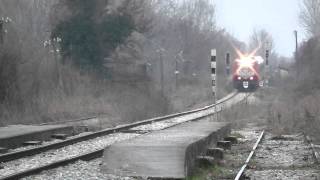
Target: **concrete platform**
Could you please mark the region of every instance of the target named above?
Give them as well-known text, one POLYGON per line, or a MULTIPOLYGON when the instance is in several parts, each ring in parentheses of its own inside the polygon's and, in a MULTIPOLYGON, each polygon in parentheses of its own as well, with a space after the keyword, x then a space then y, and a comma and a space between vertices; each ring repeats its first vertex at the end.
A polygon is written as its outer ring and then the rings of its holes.
POLYGON ((196 157, 199 155, 204 155, 208 147, 215 147, 216 142, 226 136, 230 131, 230 127, 229 123, 213 122, 206 120, 185 123, 165 130, 155 132, 130 140, 117 143, 107 148, 104 153, 103 161, 102 172, 108 174, 113 174, 123 176, 142 177, 170 179, 183 179, 191 175, 195 167, 196 157))
POLYGON ((29 141, 41 141, 50 140, 52 134, 63 133, 70 134, 70 136, 73 132, 73 128, 72 126, 60 125, 49 125, 41 126, 19 125, 12 125, 14 126, 2 127, 0 129, 0 147, 10 148, 8 149, 16 148, 22 146, 24 142, 29 141))

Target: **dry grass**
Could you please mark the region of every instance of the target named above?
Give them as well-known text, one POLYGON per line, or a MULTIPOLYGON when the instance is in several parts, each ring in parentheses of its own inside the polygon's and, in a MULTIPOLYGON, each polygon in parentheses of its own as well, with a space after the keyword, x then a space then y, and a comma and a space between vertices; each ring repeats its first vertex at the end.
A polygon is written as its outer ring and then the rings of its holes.
POLYGON ((259 99, 259 92, 249 97, 248 100, 245 100, 235 105, 234 105, 230 108, 223 111, 222 116, 222 120, 224 121, 231 122, 234 128, 239 128, 246 127, 248 123, 255 123, 264 125, 264 120, 266 116, 265 106, 267 106, 263 103, 263 99, 259 99))
MULTIPOLYGON (((210 39, 206 37, 213 37, 211 33, 198 30, 193 33, 188 34, 182 42, 188 42, 189 46, 183 49, 177 35, 177 29, 168 28, 163 29, 165 26, 186 29, 178 23, 172 26, 173 18, 165 17, 159 19, 167 18, 167 24, 157 24, 157 29, 163 33, 156 33, 165 36, 154 37, 155 42, 166 38, 168 43, 160 44, 166 49, 173 50, 163 55, 164 61, 171 65, 171 69, 165 67, 165 74, 169 74, 166 80, 166 86, 173 84, 174 72, 174 64, 176 53, 182 50, 193 50, 183 55, 183 59, 187 59, 185 68, 180 64, 179 69, 186 69, 184 74, 198 74, 191 80, 199 81, 207 79, 202 85, 186 83, 179 87, 177 92, 165 92, 165 96, 162 96, 158 89, 153 88, 159 86, 159 81, 155 80, 149 82, 143 81, 117 83, 103 80, 90 73, 79 72, 79 69, 75 69, 70 65, 61 63, 60 55, 54 51, 52 46, 44 47, 44 42, 50 39, 50 30, 57 20, 51 14, 58 15, 57 19, 65 19, 66 14, 57 12, 52 8, 59 1, 9 0, 2 0, 0 4, 0 17, 9 17, 15 21, 5 25, 6 32, 5 40, 0 49, 0 62, 2 69, 0 67, 0 90, 5 89, 10 86, 14 86, 4 101, 0 99, 0 125, 23 123, 23 124, 48 122, 103 114, 108 118, 104 118, 107 123, 129 122, 193 108, 206 105, 211 102, 210 78, 208 58, 206 54, 209 50, 202 47, 212 47, 212 43, 226 46, 221 49, 221 53, 230 49, 229 38, 223 35, 219 38, 210 39), (15 61, 2 58, 4 52, 17 56, 15 61), (2 74, 7 74, 6 69, 11 73, 3 78, 2 74), (9 69, 8 62, 15 63, 9 69)), ((151 50, 145 49, 124 54, 129 57, 129 61, 140 64, 153 59, 146 55, 152 52, 156 58, 153 60, 158 62, 159 55, 157 51, 158 45, 151 50)), ((153 62, 155 79, 159 79, 159 74, 155 66, 156 62, 153 62)), ((224 79, 218 79, 218 84, 225 84, 224 79)), ((218 95, 223 96, 226 92, 221 90, 218 95)), ((137 45, 142 47, 142 42, 137 41, 137 45)), ((211 16, 214 11, 208 11, 211 16)), ((179 22, 179 17, 173 22, 179 22)), ((223 85, 218 88, 224 90, 223 85)), ((134 50, 129 48, 128 52, 134 50)), ((130 46, 135 43, 130 42, 130 46)))
POLYGON ((0 105, 0 116, 2 125, 22 123, 23 124, 48 122, 80 118, 95 115, 107 115, 111 118, 107 118, 106 121, 113 121, 130 122, 160 115, 167 114, 170 108, 167 99, 161 97, 160 93, 154 90, 148 82, 140 83, 133 82, 131 83, 116 83, 108 81, 100 80, 87 74, 81 74, 70 66, 66 66, 61 72, 61 82, 51 89, 47 88, 41 88, 38 95, 25 98, 21 105, 14 104, 10 105, 5 102, 0 105))
POLYGON ((277 134, 297 133, 303 132, 311 135, 320 141, 320 135, 319 131, 320 123, 320 113, 319 115, 320 106, 319 102, 320 98, 320 93, 318 92, 301 97, 296 96, 292 93, 283 93, 283 92, 279 95, 282 97, 274 101, 269 108, 268 119, 269 124, 273 131, 279 133, 277 134))

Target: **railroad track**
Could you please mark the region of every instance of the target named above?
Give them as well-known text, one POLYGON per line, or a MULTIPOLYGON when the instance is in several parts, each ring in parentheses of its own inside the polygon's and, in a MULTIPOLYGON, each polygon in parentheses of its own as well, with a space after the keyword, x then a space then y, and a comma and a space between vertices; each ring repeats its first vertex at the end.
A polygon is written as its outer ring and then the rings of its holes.
POLYGON ((62 124, 71 123, 75 123, 87 121, 89 120, 98 118, 98 116, 90 116, 88 117, 87 117, 76 119, 61 121, 57 121, 44 123, 38 124, 29 124, 32 125, 40 126, 45 125, 55 125, 62 124))
MULTIPOLYGON (((130 124, 116 127, 93 133, 88 134, 52 144, 38 147, 22 151, 5 154, 0 156, 0 161, 4 166, 4 172, 7 164, 15 166, 15 165, 23 163, 32 163, 34 159, 41 158, 46 162, 46 156, 59 156, 59 148, 73 147, 74 145, 76 149, 82 149, 87 146, 89 147, 90 151, 82 152, 67 157, 63 157, 60 159, 54 158, 54 161, 21 168, 17 167, 19 171, 16 169, 11 169, 1 176, 0 179, 17 179, 36 174, 42 171, 51 169, 81 160, 91 160, 102 156, 105 147, 119 140, 129 139, 151 131, 168 128, 187 121, 194 121, 211 115, 215 112, 211 111, 214 107, 218 107, 216 112, 222 111, 223 107, 244 101, 248 95, 240 94, 234 92, 217 102, 217 104, 194 110, 170 115, 151 119, 130 124), (95 145, 96 141, 98 142, 103 141, 108 142, 101 145, 95 145), (233 99, 237 99, 234 102, 227 103, 233 99), (93 147, 89 146, 93 144, 93 147)), ((67 151, 64 148, 63 151, 67 151)), ((68 150, 72 152, 73 150, 68 150)))
POLYGON ((290 135, 270 137, 270 133, 268 133, 269 137, 266 141, 270 141, 266 143, 256 159, 266 159, 266 164, 262 163, 263 160, 256 160, 256 162, 252 163, 252 159, 257 152, 258 147, 263 141, 265 135, 267 134, 265 130, 262 130, 248 157, 245 162, 236 175, 235 180, 248 179, 255 179, 259 176, 259 179, 302 179, 307 178, 318 179, 320 176, 315 175, 320 173, 320 170, 318 166, 320 162, 319 152, 316 150, 315 146, 312 142, 311 138, 303 133, 300 133, 300 135, 290 135), (268 161, 269 157, 282 155, 282 159, 276 159, 273 163, 272 159, 269 163, 268 161), (277 150, 271 149, 272 145, 271 141, 280 141, 274 148, 279 149, 277 150), (300 153, 300 156, 289 151, 298 152, 300 153), (313 160, 309 159, 312 153, 313 160), (294 143, 283 143, 286 142, 292 142, 294 143), (287 158, 291 156, 295 158, 287 158), (251 172, 246 173, 247 170, 251 172), (255 171, 259 171, 256 174, 255 171), (289 162, 292 160, 294 162, 289 162), (302 161, 302 163, 298 161, 302 161), (294 148, 290 147, 293 146, 294 148))
POLYGON ((265 133, 265 131, 263 130, 260 135, 253 147, 252 150, 249 155, 244 164, 241 168, 239 172, 237 174, 235 178, 235 180, 239 180, 244 177, 243 176, 243 175, 250 162, 256 151, 258 147, 258 146, 263 138, 265 133))

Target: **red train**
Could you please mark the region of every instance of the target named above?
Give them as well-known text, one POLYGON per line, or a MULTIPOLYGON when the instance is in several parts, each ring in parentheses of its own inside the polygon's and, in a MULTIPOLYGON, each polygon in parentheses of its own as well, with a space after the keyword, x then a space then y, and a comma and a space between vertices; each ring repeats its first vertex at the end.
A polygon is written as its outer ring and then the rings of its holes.
POLYGON ((239 54, 239 58, 234 61, 233 66, 233 74, 232 72, 233 84, 234 88, 240 91, 241 92, 251 92, 256 90, 258 89, 260 80, 259 67, 260 62, 263 61, 261 57, 254 56, 253 54, 249 55, 242 55, 241 53, 237 53, 239 54))

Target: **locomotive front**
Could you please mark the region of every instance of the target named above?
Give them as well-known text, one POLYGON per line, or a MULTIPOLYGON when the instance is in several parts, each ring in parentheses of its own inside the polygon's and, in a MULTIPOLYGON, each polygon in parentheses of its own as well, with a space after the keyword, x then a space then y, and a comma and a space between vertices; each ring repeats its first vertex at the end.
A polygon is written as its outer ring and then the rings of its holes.
POLYGON ((234 88, 238 89, 240 91, 255 91, 259 86, 260 77, 259 72, 259 66, 257 57, 248 55, 250 56, 243 56, 238 59, 237 58, 234 62, 233 71, 233 82, 234 88))

